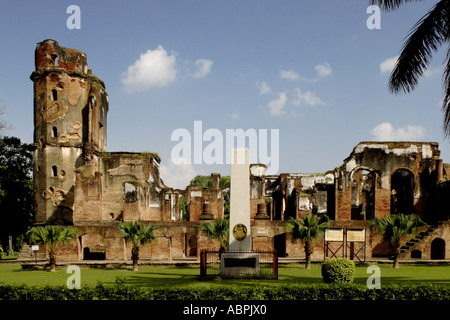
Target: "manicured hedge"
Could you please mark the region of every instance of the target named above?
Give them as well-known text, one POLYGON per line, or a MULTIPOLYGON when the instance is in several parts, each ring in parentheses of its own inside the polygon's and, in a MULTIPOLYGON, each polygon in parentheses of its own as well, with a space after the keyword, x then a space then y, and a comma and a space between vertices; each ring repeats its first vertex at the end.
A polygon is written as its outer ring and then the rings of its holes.
POLYGON ((11 285, 0 285, 0 300, 361 300, 365 301, 380 300, 450 300, 450 288, 442 286, 432 285, 397 286, 393 285, 385 286, 380 289, 369 289, 365 286, 354 284, 294 284, 275 287, 263 287, 257 286, 250 288, 244 288, 236 286, 220 286, 212 288, 179 288, 161 289, 134 287, 120 284, 112 285, 99 284, 95 286, 84 286, 80 289, 69 290, 64 286, 46 286, 42 287, 22 285, 17 286, 11 285))
POLYGON ((321 272, 323 279, 325 283, 352 283, 354 279, 355 271, 356 273, 355 267, 355 263, 349 259, 341 258, 332 258, 323 262, 321 266, 321 272))

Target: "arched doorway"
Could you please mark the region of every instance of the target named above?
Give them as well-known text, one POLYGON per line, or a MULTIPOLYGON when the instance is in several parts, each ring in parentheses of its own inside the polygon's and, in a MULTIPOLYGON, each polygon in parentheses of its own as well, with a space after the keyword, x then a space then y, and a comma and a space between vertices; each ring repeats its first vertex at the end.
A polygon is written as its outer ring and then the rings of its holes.
POLYGON ((431 259, 445 259, 445 241, 441 238, 437 238, 433 240, 431 244, 431 259))
POLYGON ((375 214, 375 198, 376 178, 376 173, 367 169, 358 169, 352 173, 352 187, 351 210, 351 220, 369 220, 374 218, 375 214))
POLYGON ((410 170, 404 169, 397 169, 392 173, 391 178, 391 214, 409 214, 413 213, 414 195, 414 179, 413 175, 410 170))

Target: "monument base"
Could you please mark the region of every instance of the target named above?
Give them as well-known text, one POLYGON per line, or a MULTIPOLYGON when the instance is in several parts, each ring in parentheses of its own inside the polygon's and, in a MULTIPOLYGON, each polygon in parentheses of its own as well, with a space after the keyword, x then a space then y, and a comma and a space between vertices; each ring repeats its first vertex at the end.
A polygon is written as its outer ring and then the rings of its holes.
POLYGON ((250 252, 225 252, 221 254, 221 258, 220 275, 226 277, 234 277, 239 278, 252 277, 260 276, 259 254, 250 252))

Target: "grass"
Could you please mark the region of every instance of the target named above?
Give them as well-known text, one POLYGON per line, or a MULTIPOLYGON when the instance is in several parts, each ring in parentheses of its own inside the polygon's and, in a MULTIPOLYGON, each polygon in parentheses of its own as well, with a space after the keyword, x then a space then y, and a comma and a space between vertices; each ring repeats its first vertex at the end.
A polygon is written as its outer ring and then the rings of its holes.
MULTIPOLYGON (((250 287, 255 285, 268 286, 274 286, 291 283, 323 283, 319 264, 314 264, 310 270, 305 270, 303 265, 299 264, 279 265, 279 280, 258 280, 252 279, 230 280, 217 279, 208 281, 199 281, 199 266, 140 266, 138 272, 133 272, 130 267, 116 268, 81 268, 81 283, 91 285, 101 282, 105 284, 114 284, 118 278, 127 285, 149 287, 213 287, 219 285, 227 285, 232 286, 236 285, 250 287)), ((381 286, 389 284, 412 284, 431 283, 441 285, 450 286, 450 265, 429 264, 425 265, 403 265, 398 269, 393 269, 390 264, 379 264, 381 272, 381 286)), ((23 270, 19 264, 0 264, 0 283, 8 284, 49 285, 65 285, 68 277, 72 274, 66 273, 66 268, 60 268, 55 272, 50 272, 46 270, 23 270)), ((365 285, 368 277, 372 274, 366 274, 367 266, 357 265, 354 283, 365 285)))

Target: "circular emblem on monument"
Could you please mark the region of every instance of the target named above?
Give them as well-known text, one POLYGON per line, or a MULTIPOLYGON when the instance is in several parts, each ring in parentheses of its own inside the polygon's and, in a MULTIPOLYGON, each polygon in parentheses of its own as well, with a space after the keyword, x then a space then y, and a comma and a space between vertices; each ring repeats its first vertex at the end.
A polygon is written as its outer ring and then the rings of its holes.
POLYGON ((247 227, 243 224, 236 224, 233 229, 233 235, 236 240, 241 241, 245 239, 247 234, 247 227))

